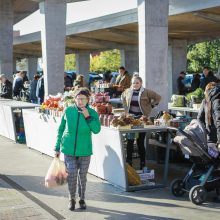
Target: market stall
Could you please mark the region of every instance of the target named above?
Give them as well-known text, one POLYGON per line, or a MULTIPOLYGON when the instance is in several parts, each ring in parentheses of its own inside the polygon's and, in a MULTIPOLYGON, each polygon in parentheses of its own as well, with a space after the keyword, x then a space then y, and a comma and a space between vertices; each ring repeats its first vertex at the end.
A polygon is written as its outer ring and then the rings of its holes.
POLYGON ((202 100, 204 99, 204 91, 200 88, 199 88, 194 91, 185 95, 186 96, 180 95, 172 95, 171 99, 172 103, 168 103, 168 109, 171 110, 169 111, 174 113, 178 116, 189 116, 192 118, 196 118, 200 108, 202 100))
MULTIPOLYGON (((166 150, 166 157, 164 167, 164 174, 162 183, 155 183, 153 176, 151 181, 146 181, 139 185, 133 186, 129 185, 125 156, 124 135, 128 133, 136 133, 145 132, 148 134, 155 131, 159 132, 163 131, 167 132, 167 139, 169 139, 169 127, 156 126, 152 125, 145 128, 139 129, 123 129, 109 128, 103 126, 101 132, 97 135, 93 135, 93 150, 94 154, 91 161, 91 165, 88 172, 106 180, 114 185, 118 186, 127 191, 139 190, 156 188, 165 186, 167 182, 168 168, 169 159, 170 141, 167 141, 166 150), (115 138, 108 138, 113 137, 115 138)), ((149 135, 146 136, 149 137, 149 135)))
MULTIPOLYGON (((89 169, 89 173, 108 181, 112 184, 117 186, 127 191, 162 187, 166 184, 168 171, 169 153, 170 146, 170 142, 167 140, 166 149, 166 156, 164 168, 164 175, 162 183, 158 184, 153 181, 152 182, 148 181, 147 183, 134 186, 130 186, 128 183, 127 170, 126 166, 125 157, 124 135, 127 133, 136 133, 143 132, 150 133, 154 131, 163 131, 167 132, 167 137, 169 140, 169 134, 168 130, 172 129, 165 126, 159 126, 149 125, 144 128, 130 129, 121 129, 110 127, 103 126, 100 133, 92 136, 93 146, 93 155, 91 159, 91 163, 89 169)), ((26 135, 27 146, 50 156, 55 155, 53 150, 56 141, 57 129, 59 125, 60 121, 60 117, 58 117, 46 114, 40 114, 36 111, 32 109, 24 109, 23 112, 24 123, 26 135)))
POLYGON ((24 143, 25 141, 24 125, 23 124, 22 110, 36 107, 38 105, 30 103, 23 102, 11 100, 1 100, 0 103, 0 119, 1 123, 0 130, 0 135, 16 141, 24 143))

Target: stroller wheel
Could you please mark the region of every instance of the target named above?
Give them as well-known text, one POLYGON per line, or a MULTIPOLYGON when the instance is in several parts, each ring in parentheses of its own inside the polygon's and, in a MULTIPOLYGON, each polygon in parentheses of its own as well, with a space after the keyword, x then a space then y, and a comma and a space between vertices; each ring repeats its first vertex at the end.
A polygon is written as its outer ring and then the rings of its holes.
POLYGON ((184 189, 184 184, 183 180, 179 179, 174 179, 176 180, 173 180, 170 186, 171 191, 174 196, 179 197, 183 196, 185 192, 183 189, 184 189))
POLYGON ((203 186, 197 185, 193 187, 192 187, 189 193, 189 198, 191 202, 197 205, 199 205, 203 203, 206 199, 207 194, 206 190, 203 186))

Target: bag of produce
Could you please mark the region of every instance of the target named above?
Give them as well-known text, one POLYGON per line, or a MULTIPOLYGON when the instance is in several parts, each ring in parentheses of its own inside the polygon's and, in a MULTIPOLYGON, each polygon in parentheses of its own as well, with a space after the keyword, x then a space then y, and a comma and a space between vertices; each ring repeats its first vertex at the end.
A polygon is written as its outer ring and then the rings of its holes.
POLYGON ((135 169, 133 168, 128 164, 126 164, 127 173, 128 179, 128 184, 131 186, 139 185, 141 184, 141 180, 139 175, 137 173, 135 169))
POLYGON ((67 177, 68 175, 65 168, 65 165, 59 158, 55 157, 52 162, 49 168, 45 178, 45 185, 48 189, 49 188, 60 186, 65 184, 66 182, 67 184, 67 177))

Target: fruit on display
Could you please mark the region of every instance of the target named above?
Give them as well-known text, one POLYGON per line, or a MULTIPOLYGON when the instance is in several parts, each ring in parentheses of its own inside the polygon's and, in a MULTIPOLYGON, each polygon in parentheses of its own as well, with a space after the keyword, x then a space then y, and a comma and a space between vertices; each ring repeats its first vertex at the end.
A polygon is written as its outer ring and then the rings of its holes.
POLYGON ((93 103, 92 106, 96 111, 98 114, 111 114, 112 112, 112 105, 109 103, 93 103))
POLYGON ((115 118, 111 121, 111 125, 114 127, 122 126, 126 126, 126 123, 124 121, 117 118, 115 118))
POLYGON ((62 97, 61 93, 56 96, 50 96, 46 98, 40 107, 35 109, 40 113, 44 113, 50 115, 59 117, 62 116, 62 113, 64 109, 63 102, 61 101, 62 97))
POLYGON ((59 102, 61 101, 61 97, 49 97, 41 104, 43 105, 41 105, 43 109, 49 109, 53 108, 57 109, 61 107, 59 104, 60 104, 59 102))
POLYGON ((149 120, 148 117, 144 116, 142 116, 139 120, 141 121, 143 125, 153 125, 154 123, 149 120))
POLYGON ((99 103, 104 102, 109 102, 110 98, 110 97, 108 93, 104 93, 98 92, 100 93, 97 93, 92 96, 93 102, 99 103))
POLYGON ((168 122, 171 118, 172 120, 172 117, 169 113, 169 112, 164 111, 162 117, 162 118, 166 125, 167 123, 168 125, 168 122))
POLYGON ((146 116, 142 116, 142 117, 138 119, 134 119, 131 115, 124 115, 124 114, 117 118, 116 116, 111 122, 111 124, 113 127, 124 126, 139 126, 148 125, 152 125, 153 123, 149 121, 149 120, 146 116))

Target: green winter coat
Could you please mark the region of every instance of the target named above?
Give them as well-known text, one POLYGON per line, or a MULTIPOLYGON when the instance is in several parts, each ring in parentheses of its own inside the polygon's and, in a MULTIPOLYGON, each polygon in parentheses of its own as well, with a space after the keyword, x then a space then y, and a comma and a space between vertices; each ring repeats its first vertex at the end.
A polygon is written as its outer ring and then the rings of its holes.
POLYGON ((100 132, 101 128, 98 113, 94 110, 89 107, 87 107, 89 113, 91 118, 86 120, 83 114, 79 112, 76 106, 67 107, 61 120, 61 123, 58 129, 57 141, 55 147, 55 151, 60 151, 61 147, 61 152, 68 155, 77 156, 88 156, 92 155, 92 133, 96 134, 100 132))

